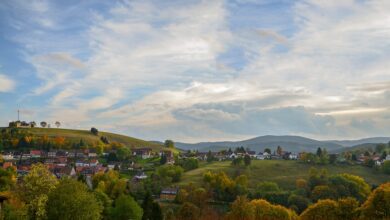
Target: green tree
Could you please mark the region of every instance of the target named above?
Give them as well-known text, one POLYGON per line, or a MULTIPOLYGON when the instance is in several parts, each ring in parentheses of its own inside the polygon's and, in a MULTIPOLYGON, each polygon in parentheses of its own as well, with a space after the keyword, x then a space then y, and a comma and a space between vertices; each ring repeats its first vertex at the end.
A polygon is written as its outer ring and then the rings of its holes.
POLYGON ((320 157, 322 156, 322 149, 319 147, 318 146, 316 153, 317 156, 320 157))
POLYGON ((264 152, 268 152, 266 153, 271 154, 271 149, 270 148, 266 148, 265 147, 264 152))
POLYGON ((167 156, 165 154, 161 154, 160 160, 160 164, 163 165, 167 163, 167 156))
POLYGON ((51 191, 55 189, 58 183, 57 178, 47 169, 45 165, 39 163, 33 165, 28 175, 25 176, 21 185, 20 193, 23 201, 26 202, 28 208, 29 214, 33 219, 46 219, 46 204, 48 199, 48 195, 51 191))
POLYGON ((161 209, 158 203, 153 201, 153 199, 150 193, 151 192, 147 192, 143 201, 142 205, 143 213, 142 220, 161 220, 163 219, 163 215, 162 214, 161 209))
POLYGON ((94 127, 93 126, 90 130, 90 131, 92 134, 97 136, 98 134, 98 129, 97 129, 94 127))
POLYGON ((288 203, 290 207, 296 207, 296 208, 295 212, 296 210, 299 214, 300 213, 305 210, 308 206, 310 202, 309 199, 303 196, 297 195, 291 195, 288 199, 288 203))
POLYGON ((390 161, 388 160, 384 162, 382 166, 382 169, 385 174, 389 174, 390 176, 390 161))
POLYGON ((249 155, 247 153, 244 157, 244 162, 245 166, 249 166, 251 163, 251 159, 249 155))
POLYGON ((377 144, 375 148, 375 152, 380 153, 382 153, 386 148, 387 147, 386 144, 377 144))
POLYGON ((115 204, 111 211, 111 215, 112 219, 125 220, 132 219, 137 220, 141 220, 143 215, 143 210, 133 198, 133 197, 126 195, 121 195, 115 200, 115 204))
POLYGON ((123 161, 127 159, 131 156, 131 152, 129 148, 125 147, 121 147, 123 148, 119 148, 116 153, 117 157, 120 161, 123 161))
POLYGON ((164 146, 168 148, 175 148, 174 142, 171 140, 167 140, 164 142, 164 146))
POLYGON ((57 187, 49 194, 49 198, 47 206, 48 219, 69 220, 87 220, 100 219, 103 208, 97 200, 93 193, 89 192, 86 185, 73 179, 63 179, 57 187))
POLYGON ((44 121, 43 121, 41 122, 40 123, 41 127, 45 128, 47 125, 48 124, 44 121))

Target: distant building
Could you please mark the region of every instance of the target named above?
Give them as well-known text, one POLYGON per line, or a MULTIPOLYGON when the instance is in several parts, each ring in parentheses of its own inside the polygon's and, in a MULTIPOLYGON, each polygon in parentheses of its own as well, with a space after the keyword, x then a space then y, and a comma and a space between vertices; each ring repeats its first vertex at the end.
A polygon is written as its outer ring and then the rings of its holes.
POLYGON ((134 149, 133 151, 133 155, 135 156, 139 156, 143 159, 147 159, 151 157, 152 149, 150 148, 140 148, 138 149, 134 149))
POLYGON ((160 199, 162 200, 173 201, 175 199, 178 192, 178 189, 176 188, 166 188, 162 190, 160 194, 160 199))

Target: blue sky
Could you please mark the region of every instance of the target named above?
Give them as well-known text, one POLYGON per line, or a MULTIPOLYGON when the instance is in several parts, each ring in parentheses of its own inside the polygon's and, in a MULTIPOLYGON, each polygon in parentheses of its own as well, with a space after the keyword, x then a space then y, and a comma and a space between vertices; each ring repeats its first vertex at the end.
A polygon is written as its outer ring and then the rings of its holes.
POLYGON ((266 134, 300 135, 321 139, 346 139, 373 136, 389 136, 390 130, 390 2, 386 0, 371 1, 355 0, 301 0, 171 1, 87 1, 4 0, 0 4, 0 122, 4 126, 11 120, 15 120, 17 108, 21 110, 22 120, 54 123, 57 119, 66 128, 88 128, 94 126, 101 130, 116 132, 150 140, 170 139, 188 142, 243 139, 266 134))

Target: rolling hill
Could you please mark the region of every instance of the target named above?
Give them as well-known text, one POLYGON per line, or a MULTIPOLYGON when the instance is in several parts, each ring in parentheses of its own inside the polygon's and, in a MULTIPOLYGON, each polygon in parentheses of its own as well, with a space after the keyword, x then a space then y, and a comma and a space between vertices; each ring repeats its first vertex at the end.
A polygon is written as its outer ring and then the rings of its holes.
POLYGON ((297 152, 305 151, 310 152, 315 152, 318 147, 325 148, 329 151, 333 151, 337 149, 343 149, 344 147, 339 144, 326 141, 318 141, 316 140, 298 136, 278 136, 268 135, 266 136, 262 136, 246 140, 233 142, 226 141, 224 142, 203 142, 194 144, 180 143, 181 142, 176 143, 176 147, 185 150, 192 150, 207 151, 209 150, 214 151, 218 151, 224 149, 239 147, 248 147, 252 150, 258 151, 262 151, 266 148, 270 148, 271 150, 275 150, 279 146, 288 151, 297 152))
POLYGON ((89 130, 85 130, 65 129, 59 128, 18 128, 30 133, 38 137, 46 135, 51 138, 59 136, 64 137, 71 142, 79 142, 81 138, 86 144, 95 143, 99 141, 101 136, 105 136, 111 142, 118 142, 123 144, 128 147, 134 148, 138 148, 149 147, 156 151, 162 150, 164 147, 160 144, 139 139, 123 135, 106 132, 99 131, 99 135, 97 136, 92 134, 89 130))
POLYGON ((336 165, 332 164, 324 165, 313 165, 291 160, 252 160, 251 164, 248 168, 232 166, 230 161, 207 163, 202 163, 199 168, 184 173, 178 185, 186 185, 190 183, 197 185, 201 185, 203 178, 203 174, 208 171, 217 172, 222 171, 226 172, 229 176, 234 178, 238 175, 244 174, 248 176, 249 184, 249 188, 255 188, 260 181, 270 181, 275 182, 284 189, 292 190, 295 186, 296 179, 301 178, 308 179, 309 175, 309 171, 311 167, 328 170, 330 176, 331 175, 346 173, 361 176, 365 181, 371 185, 378 185, 388 181, 390 176, 368 167, 359 165, 336 165))
POLYGON ((341 145, 346 147, 350 147, 367 144, 369 143, 371 144, 386 143, 390 142, 390 137, 373 137, 371 138, 367 138, 355 140, 332 140, 327 142, 330 142, 341 145))

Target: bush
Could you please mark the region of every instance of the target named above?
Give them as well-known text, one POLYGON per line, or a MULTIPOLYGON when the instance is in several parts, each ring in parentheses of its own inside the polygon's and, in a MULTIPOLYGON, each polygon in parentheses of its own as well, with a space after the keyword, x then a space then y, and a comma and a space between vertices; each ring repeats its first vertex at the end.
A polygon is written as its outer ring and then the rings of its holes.
POLYGON ((361 208, 362 212, 362 217, 365 219, 389 219, 390 217, 390 182, 381 185, 372 192, 361 208))

